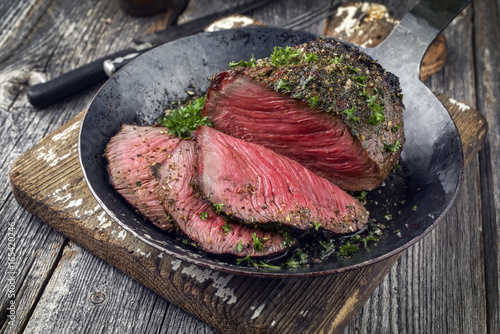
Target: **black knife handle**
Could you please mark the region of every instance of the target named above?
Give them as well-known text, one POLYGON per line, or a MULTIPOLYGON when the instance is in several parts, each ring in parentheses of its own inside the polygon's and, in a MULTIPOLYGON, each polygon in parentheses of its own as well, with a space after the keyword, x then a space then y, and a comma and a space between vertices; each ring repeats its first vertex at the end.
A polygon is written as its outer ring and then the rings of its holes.
POLYGON ((102 58, 98 59, 91 63, 87 64, 44 83, 34 85, 28 90, 27 94, 28 100, 33 106, 41 108, 45 107, 63 99, 82 90, 107 79, 108 77, 104 70, 103 65, 106 60, 111 60, 121 58, 125 58, 125 62, 122 62, 122 65, 133 58, 127 56, 135 53, 140 54, 133 47, 102 58))

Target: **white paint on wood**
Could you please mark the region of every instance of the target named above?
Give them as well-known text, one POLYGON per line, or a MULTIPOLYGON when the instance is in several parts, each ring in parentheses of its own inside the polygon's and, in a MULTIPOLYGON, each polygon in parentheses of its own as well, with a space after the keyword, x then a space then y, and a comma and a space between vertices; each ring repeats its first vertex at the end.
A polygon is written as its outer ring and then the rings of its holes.
POLYGON ((48 150, 47 147, 43 146, 38 149, 36 156, 37 160, 43 160, 47 163, 49 167, 56 167, 59 162, 70 158, 73 154, 77 153, 77 144, 71 148, 72 149, 62 155, 60 151, 58 153, 56 148, 51 146, 48 150))
POLYGON ((67 184, 62 187, 54 191, 50 196, 50 197, 54 198, 54 202, 60 202, 65 203, 69 200, 71 199, 71 193, 65 193, 67 189, 69 188, 70 184, 67 184), (65 194, 63 195, 64 192, 65 194))
POLYGON ((449 102, 453 104, 458 107, 458 109, 462 112, 467 111, 471 109, 471 107, 464 103, 458 101, 452 98, 449 98, 449 102))
POLYGON ((256 307, 251 307, 251 309, 255 309, 255 310, 251 318, 253 320, 259 317, 264 309, 266 305, 266 303, 262 303, 257 309, 254 308, 256 307))
POLYGON ((99 215, 98 214, 97 219, 99 222, 98 227, 104 229, 110 226, 111 224, 111 223, 107 218, 105 213, 104 211, 99 215))
MULTIPOLYGON (((175 271, 178 270, 182 263, 182 261, 177 259, 175 259, 171 261, 172 269, 173 270, 175 271)), ((160 255, 163 255, 163 253, 160 253, 160 255)))
POLYGON ((124 240, 127 234, 125 230, 122 230, 118 233, 117 238, 123 239, 121 240, 124 240))
POLYGON ((80 199, 73 200, 68 203, 65 207, 66 208, 78 207, 78 206, 82 205, 83 201, 83 199, 82 198, 78 198, 80 199))
POLYGON ((78 133, 78 130, 80 126, 80 122, 76 122, 63 131, 52 136, 52 141, 56 142, 59 141, 69 139, 73 137, 74 135, 78 133))
POLYGON ((198 283, 203 283, 208 280, 212 280, 212 287, 216 289, 215 296, 219 297, 225 302, 229 304, 233 304, 237 302, 237 297, 235 296, 234 289, 226 286, 233 277, 233 275, 224 276, 220 273, 209 269, 201 269, 195 265, 191 265, 182 269, 181 273, 185 274, 195 279, 198 283))

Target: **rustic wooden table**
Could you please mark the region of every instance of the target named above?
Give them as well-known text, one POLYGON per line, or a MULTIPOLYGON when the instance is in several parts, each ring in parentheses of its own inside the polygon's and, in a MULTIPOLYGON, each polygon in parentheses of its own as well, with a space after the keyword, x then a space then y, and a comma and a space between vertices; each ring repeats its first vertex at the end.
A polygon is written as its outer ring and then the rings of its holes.
MULTIPOLYGON (((158 295, 154 286, 149 289, 103 260, 103 254, 92 254, 42 221, 43 213, 33 215, 17 201, 11 188, 9 174, 15 162, 44 138, 58 131, 59 138, 74 131, 77 127, 60 128, 68 123, 77 124, 75 118, 88 104, 98 89, 97 85, 44 109, 36 109, 27 102, 26 92, 30 86, 50 79, 93 60, 124 48, 135 37, 164 28, 170 12, 150 17, 140 18, 128 16, 120 10, 116 1, 26 1, 0 2, 0 104, 0 261, 4 269, 0 271, 0 333, 205 333, 230 332, 231 328, 220 326, 205 314, 192 315, 158 295)), ((402 253, 366 302, 355 309, 346 326, 321 326, 323 332, 372 333, 500 333, 499 287, 500 251, 499 245, 500 213, 500 125, 499 113, 500 81, 500 0, 479 0, 468 6, 443 33, 447 42, 447 56, 444 67, 424 81, 435 92, 454 98, 457 115, 469 105, 479 110, 486 120, 489 128, 481 152, 472 152, 464 173, 464 181, 455 203, 437 227, 420 241, 402 253)), ((331 1, 311 0, 307 2, 277 0, 247 14, 269 25, 280 25, 307 9, 331 1)), ((193 0, 179 21, 195 18, 230 5, 221 1, 193 0)), ((418 1, 406 2, 381 0, 395 17, 403 17, 418 1)), ((69 209, 72 203, 63 197, 68 188, 61 192, 53 192, 49 202, 64 202, 69 209)), ((326 22, 322 19, 304 29, 322 34, 326 22)), ((44 154, 47 161, 66 158, 55 150, 44 154)), ((254 308, 251 314, 257 317, 262 310, 254 308)), ((50 178, 64 178, 55 172, 50 178)), ((191 286, 182 285, 185 293, 191 286)), ((43 193, 43 186, 35 190, 43 193)), ((132 274, 138 281, 146 281, 132 274)))

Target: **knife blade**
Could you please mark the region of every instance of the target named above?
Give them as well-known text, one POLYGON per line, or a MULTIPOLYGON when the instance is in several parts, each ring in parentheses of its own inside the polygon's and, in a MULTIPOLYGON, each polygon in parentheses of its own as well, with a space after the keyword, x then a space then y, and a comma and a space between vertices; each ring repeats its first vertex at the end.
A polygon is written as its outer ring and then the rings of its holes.
MULTIPOLYGON (((41 108, 46 107, 50 105, 107 79, 114 74, 117 70, 142 54, 159 45, 184 37, 201 32, 209 25, 213 22, 223 17, 235 14, 241 14, 260 7, 268 3, 273 0, 258 0, 238 6, 237 6, 177 25, 171 26, 161 31, 146 35, 138 38, 134 40, 131 47, 99 59, 76 69, 68 72, 47 82, 35 85, 29 88, 27 95, 29 103, 36 107, 41 108)), ((176 21, 176 18, 171 21, 176 21)))

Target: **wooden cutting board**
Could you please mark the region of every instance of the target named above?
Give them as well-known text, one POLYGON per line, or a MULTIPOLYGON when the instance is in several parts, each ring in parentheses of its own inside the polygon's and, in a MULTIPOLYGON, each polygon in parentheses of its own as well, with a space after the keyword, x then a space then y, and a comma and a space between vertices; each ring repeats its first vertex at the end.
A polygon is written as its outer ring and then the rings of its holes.
MULTIPOLYGON (((341 333, 380 283, 397 259, 399 255, 360 269, 334 275, 297 279, 260 279, 233 275, 195 266, 160 252, 135 238, 116 223, 102 210, 87 186, 78 159, 78 133, 84 113, 82 112, 68 123, 45 138, 41 142, 24 154, 13 164, 10 174, 11 187, 18 202, 27 210, 67 237, 87 250, 125 273, 169 301, 202 320, 223 333, 341 333)), ((466 165, 482 146, 487 128, 485 119, 472 107, 445 96, 438 95, 457 125, 463 143, 466 165)))

